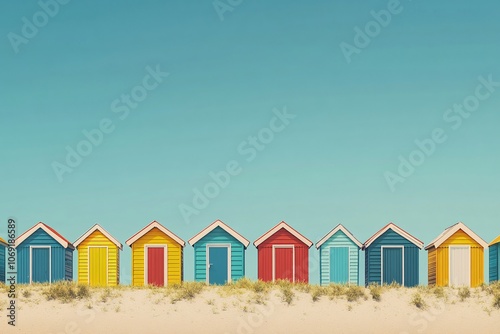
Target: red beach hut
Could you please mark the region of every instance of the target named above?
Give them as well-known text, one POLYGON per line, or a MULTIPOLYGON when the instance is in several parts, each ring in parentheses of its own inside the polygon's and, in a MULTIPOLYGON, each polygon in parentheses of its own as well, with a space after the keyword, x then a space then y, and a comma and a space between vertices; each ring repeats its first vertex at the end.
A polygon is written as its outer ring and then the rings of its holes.
POLYGON ((290 226, 286 222, 281 222, 255 241, 254 244, 258 251, 258 278, 263 281, 273 281, 281 279, 293 282, 308 282, 309 271, 308 264, 308 252, 313 243, 290 226))

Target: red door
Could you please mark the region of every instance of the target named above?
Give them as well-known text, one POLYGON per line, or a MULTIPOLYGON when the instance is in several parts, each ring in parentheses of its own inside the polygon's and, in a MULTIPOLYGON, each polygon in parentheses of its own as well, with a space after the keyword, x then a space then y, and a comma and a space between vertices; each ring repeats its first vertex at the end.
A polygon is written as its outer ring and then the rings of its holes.
POLYGON ((164 286, 164 279, 165 275, 164 270, 164 247, 147 247, 147 284, 151 285, 164 286))
POLYGON ((294 281, 294 277, 293 248, 290 247, 286 248, 282 248, 278 247, 274 249, 275 255, 275 272, 274 279, 277 280, 281 279, 282 280, 288 280, 292 282, 294 281))

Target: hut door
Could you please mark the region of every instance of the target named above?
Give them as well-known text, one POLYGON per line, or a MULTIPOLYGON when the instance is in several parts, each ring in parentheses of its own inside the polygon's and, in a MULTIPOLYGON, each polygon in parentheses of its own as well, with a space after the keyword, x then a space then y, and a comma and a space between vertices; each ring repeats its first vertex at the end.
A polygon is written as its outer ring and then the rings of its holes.
POLYGON ((450 246, 449 250, 450 254, 450 279, 449 286, 470 286, 470 250, 469 246, 450 246))
POLYGON ((274 263, 273 280, 289 280, 290 282, 294 282, 295 275, 294 256, 294 250, 293 246, 274 246, 274 263))
POLYGON ((147 285, 165 286, 165 247, 147 247, 147 285))
POLYGON ((403 274, 404 270, 403 257, 403 247, 382 247, 382 284, 386 284, 397 283, 404 286, 404 281, 403 274))
POLYGON ((348 283, 349 279, 349 247, 330 247, 330 283, 344 284, 348 283))
POLYGON ((228 273, 228 269, 229 261, 228 262, 229 247, 219 247, 210 246, 208 249, 208 280, 209 284, 213 284, 222 285, 229 281, 228 273))
POLYGON ((89 247, 89 284, 92 286, 107 286, 107 247, 89 247))
POLYGON ((50 257, 51 253, 50 247, 31 247, 31 283, 46 283, 51 281, 50 273, 51 269, 50 257))

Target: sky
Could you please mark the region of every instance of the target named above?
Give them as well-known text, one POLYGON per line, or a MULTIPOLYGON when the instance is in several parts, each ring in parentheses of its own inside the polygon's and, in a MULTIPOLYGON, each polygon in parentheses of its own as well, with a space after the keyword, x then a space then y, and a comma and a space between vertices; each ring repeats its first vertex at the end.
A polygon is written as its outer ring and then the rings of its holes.
MULTIPOLYGON (((20 234, 41 220, 73 242, 97 222, 124 244, 127 239, 155 219, 186 241, 219 218, 252 242, 283 219, 315 243, 340 222, 362 242, 391 221, 427 244, 447 227, 461 220, 488 243, 500 234, 499 211, 500 78, 499 5, 496 1, 366 1, 249 1, 121 1, 119 5, 94 1, 30 1, 0 3, 0 116, 0 223, 0 236, 5 238, 8 218, 15 217, 20 234), (230 175, 214 188, 212 174, 230 175), (210 198, 201 201, 198 194, 207 190, 210 198)), ((121 256, 121 282, 130 283, 131 250, 126 245, 121 256)), ((257 278, 257 250, 251 244, 247 251, 247 277, 257 278)), ((310 282, 319 283, 318 252, 313 246, 310 251, 310 282)), ((185 280, 193 280, 193 248, 188 245, 184 253, 185 280)), ((427 258, 424 250, 420 255, 420 283, 427 284, 427 258)))

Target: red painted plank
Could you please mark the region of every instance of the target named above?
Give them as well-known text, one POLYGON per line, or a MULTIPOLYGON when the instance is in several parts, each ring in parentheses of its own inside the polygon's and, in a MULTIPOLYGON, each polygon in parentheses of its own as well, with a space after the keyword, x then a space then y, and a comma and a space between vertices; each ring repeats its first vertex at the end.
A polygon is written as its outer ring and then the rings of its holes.
POLYGON ((147 267, 148 275, 148 284, 152 285, 163 286, 164 284, 164 247, 148 247, 148 257, 147 255, 148 261, 147 267))

